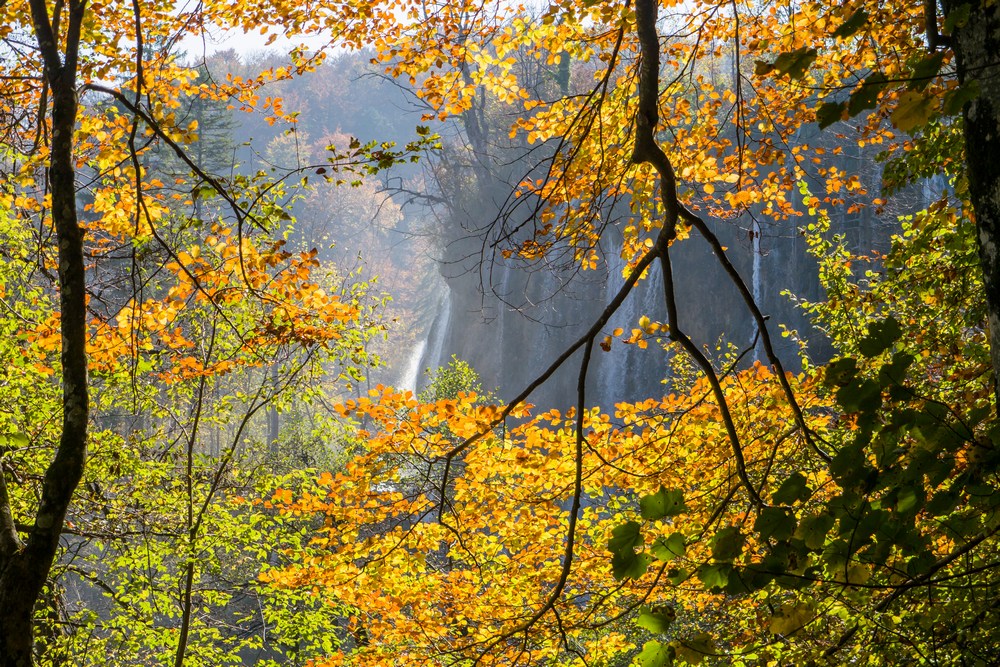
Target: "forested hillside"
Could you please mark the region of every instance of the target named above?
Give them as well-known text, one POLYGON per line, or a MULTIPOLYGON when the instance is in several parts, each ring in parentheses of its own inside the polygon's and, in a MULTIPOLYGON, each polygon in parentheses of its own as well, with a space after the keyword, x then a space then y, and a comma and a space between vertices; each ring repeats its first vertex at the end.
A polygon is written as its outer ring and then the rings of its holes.
POLYGON ((570 0, 531 4, 394 0, 263 0, 257 4, 0 0, 0 595, 0 665, 303 665, 992 665, 1000 645, 1000 430, 997 419, 1000 307, 997 261, 1000 11, 993 2, 873 3, 570 0))

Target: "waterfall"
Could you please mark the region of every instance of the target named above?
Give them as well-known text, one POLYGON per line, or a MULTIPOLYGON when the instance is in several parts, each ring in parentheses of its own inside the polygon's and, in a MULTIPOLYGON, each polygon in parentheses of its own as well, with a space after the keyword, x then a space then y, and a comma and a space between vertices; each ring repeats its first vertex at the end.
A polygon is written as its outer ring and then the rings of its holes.
MULTIPOLYGON (((761 240, 761 227, 755 218, 751 224, 751 236, 752 270, 751 278, 753 299, 758 308, 762 308, 762 263, 761 240)), ((763 335, 764 332, 758 332, 754 326, 750 342, 754 346, 752 358, 754 362, 759 361, 759 354, 760 342, 758 334, 763 335)))
MULTIPOLYGON (((483 388, 490 389, 494 383, 499 387, 507 387, 513 384, 518 384, 516 379, 511 377, 521 361, 510 356, 518 347, 510 333, 517 334, 517 326, 508 327, 508 318, 516 318, 520 316, 519 309, 507 303, 512 299, 512 281, 514 269, 506 259, 502 264, 499 284, 492 285, 493 293, 489 296, 495 303, 494 321, 487 326, 496 328, 495 350, 499 353, 499 358, 490 363, 481 364, 480 373, 487 376, 480 378, 486 381, 483 388)), ((521 323, 511 322, 516 325, 521 323)))
MULTIPOLYGON (((663 352, 653 340, 645 350, 636 345, 625 345, 616 339, 609 353, 597 351, 600 360, 597 392, 593 396, 605 410, 611 410, 615 403, 642 399, 657 395, 667 371, 667 363, 663 352)), ((655 264, 647 271, 646 278, 637 283, 625 301, 608 323, 606 333, 610 334, 615 328, 623 328, 626 337, 638 324, 639 319, 644 315, 653 320, 665 321, 662 274, 655 264)), ((615 237, 609 244, 605 259, 607 268, 605 303, 611 300, 626 282, 623 273, 626 263, 621 257, 621 240, 615 237)))
POLYGON ((420 369, 428 369, 434 373, 446 360, 442 359, 444 347, 451 325, 451 317, 452 305, 451 290, 445 285, 438 298, 436 308, 437 313, 429 330, 428 335, 423 346, 423 353, 417 366, 417 376, 414 384, 418 389, 421 384, 419 374, 420 369))
MULTIPOLYGON (((631 346, 625 346, 617 340, 613 342, 611 352, 604 353, 599 391, 595 397, 605 410, 610 410, 615 402, 624 400, 627 384, 631 346)), ((621 276, 626 264, 621 256, 622 244, 616 238, 606 255, 607 277, 606 301, 610 300, 621 288, 626 280, 621 276)), ((627 332, 636 323, 638 316, 635 312, 637 299, 634 291, 612 317, 608 324, 608 333, 619 327, 627 332)))
POLYGON ((921 208, 925 209, 929 207, 941 196, 944 191, 948 189, 948 183, 945 177, 941 174, 936 174, 922 180, 921 187, 921 196, 922 204, 921 208))
POLYGON ((423 337, 414 347, 409 355, 405 369, 398 382, 398 389, 405 391, 410 391, 416 394, 419 378, 420 368, 420 364, 426 350, 428 342, 428 337, 423 337))

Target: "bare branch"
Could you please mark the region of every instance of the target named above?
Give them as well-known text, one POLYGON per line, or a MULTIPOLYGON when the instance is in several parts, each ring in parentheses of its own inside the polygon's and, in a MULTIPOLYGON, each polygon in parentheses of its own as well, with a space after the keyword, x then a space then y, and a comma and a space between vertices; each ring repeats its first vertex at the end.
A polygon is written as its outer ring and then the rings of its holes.
POLYGON ((679 343, 700 368, 708 380, 719 407, 722 419, 732 448, 738 475, 754 504, 759 507, 765 506, 758 492, 749 479, 742 447, 726 397, 715 369, 704 354, 679 327, 673 280, 668 248, 664 247, 659 257, 664 279, 664 291, 667 304, 669 330, 670 338, 679 343))
POLYGON ((750 291, 734 266, 730 261, 720 241, 703 220, 685 207, 681 206, 682 218, 696 228, 707 241, 732 282, 737 288, 745 304, 753 317, 767 357, 774 369, 796 421, 808 443, 824 461, 832 461, 831 456, 820 448, 815 441, 816 434, 808 427, 802 410, 789 383, 782 364, 774 349, 766 324, 766 319, 750 291))
POLYGON ((654 249, 659 259, 664 278, 664 292, 667 308, 671 339, 679 343, 706 375, 716 397, 733 452, 739 477, 755 505, 760 506, 764 504, 748 476, 741 443, 717 374, 711 363, 691 340, 679 327, 669 255, 669 244, 676 236, 676 225, 681 216, 682 206, 677 198, 676 176, 670 161, 655 139, 655 130, 658 123, 659 69, 659 42, 656 30, 657 7, 656 0, 636 0, 636 29, 639 37, 642 61, 640 75, 638 109, 635 122, 635 146, 631 161, 637 163, 650 162, 660 177, 662 201, 666 215, 654 249))
MULTIPOLYGON (((643 273, 658 256, 658 250, 655 246, 643 256, 629 274, 624 284, 615 296, 587 332, 571 345, 544 371, 539 375, 518 395, 510 401, 496 418, 490 423, 488 427, 468 438, 448 452, 445 456, 445 467, 441 488, 445 489, 449 479, 451 463, 454 458, 481 439, 494 428, 498 426, 538 388, 542 385, 580 348, 592 342, 629 295, 643 273)), ((443 504, 438 514, 438 520, 443 522, 443 504)))

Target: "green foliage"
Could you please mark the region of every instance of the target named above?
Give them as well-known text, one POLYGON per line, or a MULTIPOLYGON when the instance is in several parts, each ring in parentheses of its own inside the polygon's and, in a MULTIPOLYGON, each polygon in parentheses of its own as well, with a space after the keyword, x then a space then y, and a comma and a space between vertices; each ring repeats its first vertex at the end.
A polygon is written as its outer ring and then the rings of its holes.
MULTIPOLYGON (((725 613, 705 623, 727 636, 720 645, 752 646, 742 664, 853 664, 919 664, 931 647, 941 664, 956 664, 972 655, 983 661, 996 650, 997 614, 982 605, 1000 595, 1000 581, 994 574, 1000 518, 1000 429, 995 422, 987 330, 974 229, 958 203, 944 198, 924 210, 900 219, 900 231, 885 254, 858 256, 849 251, 843 237, 832 235, 820 209, 805 234, 817 262, 826 300, 803 305, 835 346, 835 358, 825 366, 806 364, 818 397, 829 403, 809 415, 825 425, 813 435, 825 459, 806 450, 773 466, 765 487, 771 505, 754 508, 739 522, 700 529, 677 519, 675 533, 653 539, 650 551, 657 561, 673 566, 664 574, 679 596, 692 586, 715 596, 725 613)), ((640 499, 640 519, 616 528, 610 546, 616 577, 625 580, 632 567, 641 576, 636 560, 656 521, 672 521, 670 508, 683 506, 682 495, 662 489, 640 499)), ((689 658, 666 650, 699 630, 682 614, 669 623, 644 608, 635 620, 641 628, 672 641, 646 643, 639 663, 670 664, 689 658)))
MULTIPOLYGON (((105 665, 174 664, 180 626, 189 619, 184 665, 242 665, 251 654, 258 665, 298 664, 334 653, 344 636, 336 629, 345 613, 335 602, 317 597, 310 588, 278 587, 261 576, 287 552, 305 551, 317 524, 311 515, 288 516, 271 507, 275 497, 318 495, 316 466, 336 471, 348 443, 335 437, 339 422, 322 407, 373 362, 365 344, 378 332, 378 311, 383 302, 370 294, 371 284, 357 279, 345 284, 337 275, 316 270, 313 278, 343 285, 339 298, 358 307, 362 324, 324 345, 298 344, 292 340, 257 338, 253 349, 244 342, 266 317, 255 298, 212 302, 193 296, 173 317, 169 334, 206 342, 189 363, 222 370, 185 374, 176 361, 188 354, 185 347, 175 357, 161 340, 138 329, 129 354, 102 355, 99 347, 116 332, 99 319, 94 325, 96 350, 91 371, 93 421, 86 472, 67 520, 63 554, 52 570, 46 601, 36 609, 39 628, 53 627, 39 644, 39 665, 105 665), (269 408, 280 410, 282 426, 275 452, 265 447, 264 411, 269 408)), ((35 269, 38 258, 30 229, 0 214, 4 250, 0 257, 0 296, 11 317, 0 318, 0 343, 5 361, 0 376, 0 468, 7 479, 13 519, 23 526, 31 520, 42 474, 58 439, 58 346, 52 344, 56 300, 47 273, 35 269)), ((145 282, 146 308, 176 287, 175 276, 161 267, 145 282)), ((196 242, 198 228, 183 220, 162 221, 179 245, 196 242)), ((116 303, 129 297, 108 291, 101 296, 116 303)))
POLYGON ((334 629, 343 611, 305 591, 272 586, 260 579, 263 569, 285 549, 303 550, 312 523, 307 519, 293 519, 265 509, 267 500, 277 492, 315 493, 314 476, 307 471, 292 476, 264 478, 253 467, 233 466, 222 489, 210 493, 215 461, 200 458, 195 493, 202 506, 200 530, 193 538, 185 525, 190 501, 185 488, 175 476, 172 463, 152 464, 119 441, 105 437, 95 454, 95 474, 108 473, 101 463, 114 459, 120 476, 84 485, 102 508, 98 517, 83 517, 78 525, 79 537, 70 538, 75 558, 60 568, 61 575, 77 594, 92 601, 77 608, 72 604, 68 622, 87 631, 66 634, 56 652, 75 656, 75 665, 127 665, 173 662, 189 566, 194 577, 191 585, 194 610, 185 665, 241 665, 245 654, 268 656, 255 664, 284 664, 284 660, 324 656, 335 650, 338 639, 334 629))
POLYGON ((676 617, 676 610, 669 606, 660 606, 648 607, 644 606, 640 609, 637 621, 638 625, 655 634, 661 634, 667 632, 676 617))
POLYGON ((484 394, 480 377, 473 367, 467 362, 453 355, 448 365, 439 367, 432 373, 429 368, 426 372, 429 377, 428 385, 420 392, 418 399, 424 402, 431 402, 455 398, 461 393, 471 393, 480 396, 482 402, 490 402, 492 394, 488 393, 484 394))
POLYGON ((655 641, 651 641, 644 644, 643 649, 638 657, 638 664, 642 667, 668 667, 673 664, 674 650, 669 646, 655 641))
POLYGON ((791 79, 800 79, 804 77, 817 57, 817 49, 802 47, 793 51, 778 54, 773 62, 757 61, 755 71, 756 76, 763 76, 771 72, 776 72, 781 75, 787 74, 791 79))
POLYGON ((656 558, 665 562, 684 555, 686 550, 686 540, 683 534, 679 533, 674 533, 665 538, 657 538, 652 546, 651 551, 656 558))
MULTIPOLYGON (((824 436, 834 455, 826 468, 835 486, 816 490, 799 471, 788 477, 772 495, 778 506, 761 509, 754 523, 754 534, 771 545, 759 568, 777 577, 771 587, 799 588, 814 600, 842 599, 852 612, 823 613, 818 607, 800 602, 784 602, 771 618, 770 631, 810 646, 811 629, 818 620, 844 638, 856 632, 867 639, 843 644, 842 661, 864 644, 872 661, 896 664, 906 655, 919 656, 920 646, 936 645, 939 656, 987 655, 995 643, 982 628, 977 596, 995 596, 998 582, 980 568, 995 560, 994 536, 1000 495, 985 327, 972 226, 962 220, 958 211, 942 201, 902 221, 902 233, 894 238, 890 252, 879 258, 851 256, 840 237, 826 238, 822 222, 808 238, 818 258, 827 301, 806 306, 831 337, 842 355, 823 370, 824 385, 842 410, 838 424, 824 436), (932 604, 916 587, 936 581, 962 581, 962 589, 930 585, 932 604), (909 641, 892 644, 879 626, 888 622, 909 641), (947 608, 952 630, 940 626, 942 607, 947 608), (859 281, 854 277, 857 265, 870 267, 859 281), (828 587, 833 581, 846 588, 839 596, 828 587)), ((698 573, 706 587, 722 588, 724 576, 712 568, 698 573)), ((733 535, 730 528, 717 535, 717 543, 733 535)))
POLYGON ((635 551, 643 545, 639 522, 630 521, 613 529, 611 538, 608 543, 608 550, 612 552, 612 570, 616 580, 630 579, 639 579, 647 570, 652 559, 648 554, 635 551))
POLYGON ((661 487, 657 493, 639 499, 641 517, 648 521, 653 521, 683 513, 686 509, 684 502, 682 490, 668 490, 661 487))

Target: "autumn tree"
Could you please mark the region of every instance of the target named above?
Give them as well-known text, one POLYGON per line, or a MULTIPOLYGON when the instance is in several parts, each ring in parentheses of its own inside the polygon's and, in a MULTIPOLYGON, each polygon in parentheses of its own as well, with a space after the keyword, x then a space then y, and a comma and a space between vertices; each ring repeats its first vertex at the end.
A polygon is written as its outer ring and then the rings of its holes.
MULTIPOLYGON (((213 518, 231 516, 215 501, 231 499, 234 479, 229 466, 246 451, 253 415, 294 392, 305 397, 304 384, 342 364, 343 377, 357 376, 366 362, 362 344, 371 332, 363 284, 354 292, 323 278, 313 248, 289 253, 278 235, 287 222, 284 181, 290 174, 240 174, 198 154, 199 124, 190 106, 262 108, 273 122, 288 122, 278 98, 259 99, 254 92, 265 82, 302 73, 322 61, 322 55, 294 51, 284 64, 254 76, 211 81, 172 54, 170 45, 199 26, 250 28, 276 24, 292 32, 317 27, 310 9, 277 3, 234 14, 231 6, 177 10, 172 3, 97 4, 33 1, 0 3, 0 36, 3 40, 3 161, 4 271, 23 272, 23 282, 10 282, 13 345, 4 348, 12 360, 24 354, 34 385, 12 384, 12 404, 34 408, 4 421, 0 503, 0 663, 29 666, 38 652, 57 647, 45 660, 68 659, 57 632, 35 645, 36 628, 60 628, 59 584, 51 578, 74 497, 81 501, 68 542, 77 548, 128 537, 127 521, 108 531, 107 519, 124 508, 107 506, 114 498, 139 500, 130 482, 174 494, 163 503, 182 502, 183 516, 138 521, 137 530, 162 530, 176 559, 179 613, 163 647, 145 649, 185 665, 201 630, 194 615, 203 573, 209 568, 198 559, 216 548, 202 539, 213 518), (93 427, 94 411, 131 403, 140 422, 131 435, 93 427), (133 446, 143 435, 171 438, 162 446, 109 455, 117 446, 133 446), (211 440, 223 414, 235 420, 223 442, 211 440), (91 477, 80 494, 90 452, 104 474, 91 477), (163 154, 172 154, 176 162, 169 177, 156 165, 163 154), (156 391, 177 403, 154 406, 156 391), (262 373, 259 368, 276 364, 280 373, 262 373), (159 457, 147 469, 142 456, 159 457), (36 230, 25 239, 20 228, 36 230), (168 483, 161 473, 177 473, 168 483)), ((389 144, 353 145, 303 169, 329 173, 370 172, 394 163, 402 155, 389 144)), ((328 15, 330 29, 346 17, 328 15)), ((106 427, 108 414, 95 415, 106 427)))
POLYGON ((728 663, 987 662, 996 649, 996 443, 991 292, 988 154, 968 141, 993 104, 978 72, 988 71, 993 7, 888 6, 874 3, 677 4, 552 3, 536 18, 513 7, 421 3, 402 21, 381 52, 390 72, 421 82, 421 94, 442 117, 472 113, 486 94, 522 108, 510 131, 546 148, 539 171, 518 183, 510 201, 532 201, 533 216, 500 215, 496 223, 523 234, 504 251, 529 259, 567 250, 585 267, 596 262, 609 193, 628 200, 633 215, 624 221, 626 284, 579 339, 504 406, 480 406, 473 395, 424 403, 385 387, 344 405, 345 415, 363 415, 369 447, 342 475, 324 479, 330 497, 292 502, 289 510, 323 512, 331 527, 299 565, 270 575, 288 585, 323 585, 354 609, 366 637, 330 664, 472 660, 502 664, 637 657, 641 665, 696 663, 714 655, 728 663), (803 374, 791 375, 776 354, 766 319, 709 222, 744 216, 803 226, 830 300, 806 305, 829 336, 837 358, 823 367, 803 356, 803 374), (950 182, 926 207, 905 216, 887 254, 856 254, 830 228, 830 214, 865 189, 858 176, 826 162, 827 147, 795 140, 801 128, 815 123, 853 144, 882 146, 886 192, 867 194, 877 212, 891 192, 940 171, 950 182), (761 337, 762 363, 742 371, 737 359, 715 364, 678 318, 678 302, 700 296, 676 292, 672 250, 698 234, 738 286, 761 337), (689 358, 699 377, 669 395, 602 413, 588 402, 585 380, 598 350, 642 342, 689 358), (590 93, 537 102, 514 74, 515 51, 543 59, 562 51, 600 62, 590 93), (654 270, 662 275, 667 322, 641 318, 630 332, 607 330, 607 323, 641 278, 654 270), (580 376, 574 410, 528 416, 526 405, 534 390, 572 359, 580 376), (701 68, 715 63, 733 72, 725 81, 710 81, 701 68), (620 630, 628 618, 653 635, 642 639, 620 630), (357 584, 385 593, 374 600, 357 592, 357 584), (406 453, 419 470, 391 465, 406 453), (341 528, 361 520, 370 527, 345 534, 341 528), (424 483, 417 494, 406 491, 414 475, 424 483), (965 114, 965 150, 956 116, 965 114))
MULTIPOLYGON (((31 664, 32 614, 57 553, 64 517, 86 465, 88 362, 149 334, 178 343, 168 352, 179 376, 200 387, 233 360, 185 352, 186 332, 171 325, 190 301, 214 312, 247 365, 258 343, 311 350, 356 319, 357 311, 310 280, 313 259, 264 241, 283 211, 273 179, 245 175, 230 182, 187 161, 190 181, 164 185, 141 161, 147 142, 165 144, 182 159, 198 128, 178 121, 176 101, 187 94, 262 110, 277 124, 289 114, 280 98, 258 94, 261 84, 313 67, 318 56, 297 49, 288 63, 212 86, 165 52, 145 50, 201 23, 254 30, 325 31, 355 49, 372 41, 386 71, 417 86, 430 120, 461 117, 470 143, 489 151, 483 124, 488 103, 514 110, 509 130, 538 157, 502 196, 488 251, 532 263, 560 254, 586 272, 598 264, 607 220, 619 218, 625 283, 575 342, 502 406, 485 405, 471 392, 425 401, 382 387, 341 406, 344 419, 361 419, 365 444, 342 471, 319 478, 327 494, 273 492, 270 504, 323 517, 324 529, 264 579, 285 587, 322 587, 343 611, 351 637, 330 663, 518 662, 637 659, 650 666, 717 656, 728 662, 987 661, 996 651, 996 361, 996 297, 992 153, 995 87, 991 83, 997 14, 991 2, 895 5, 873 3, 560 2, 532 14, 508 3, 396 2, 212 4, 176 13, 172 3, 118 7, 35 0, 3 4, 9 76, 3 80, 11 182, 4 205, 40 230, 39 268, 58 275, 58 334, 39 329, 39 339, 58 340, 62 422, 36 494, 12 494, 7 469, 0 478, 0 650, 9 665, 31 664), (714 225, 743 217, 805 227, 831 300, 807 305, 828 333, 837 358, 821 368, 804 356, 802 375, 792 375, 775 353, 766 317, 739 275, 714 225), (828 162, 828 147, 797 141, 801 128, 815 123, 855 144, 881 146, 889 183, 902 186, 942 169, 951 181, 934 204, 905 218, 887 256, 858 256, 827 231, 830 214, 866 189, 857 175, 828 162), (688 327, 678 303, 700 297, 677 290, 676 246, 704 242, 740 294, 760 336, 761 364, 710 357, 688 327), (587 396, 595 355, 611 354, 622 345, 643 345, 688 358, 695 371, 664 395, 602 413, 587 396), (86 258, 117 249, 139 258, 148 243, 164 253, 176 284, 152 304, 133 298, 121 312, 155 316, 88 319, 86 258), (182 249, 163 234, 176 204, 216 196, 222 222, 182 249), (620 332, 607 324, 639 283, 655 272, 662 281, 666 322, 644 317, 620 332), (534 391, 573 359, 578 380, 573 410, 531 413, 527 405, 534 391), (592 64, 593 81, 580 92, 567 88, 563 60, 592 64), (85 231, 79 221, 78 176, 84 164, 95 171, 85 231), (539 87, 530 61, 555 70, 557 86, 539 87), (249 309, 248 328, 233 325, 224 306, 249 309), (980 268, 969 278, 974 246, 980 268)), ((188 620, 166 652, 182 665, 190 645, 199 521, 189 514, 182 591, 188 620)), ((388 167, 400 156, 389 146, 357 146, 333 163, 388 167)), ((499 184, 481 163, 470 163, 473 177, 495 192, 499 184)), ((5 437, 5 450, 24 446, 16 432, 5 437)))
POLYGON ((0 620, 0 653, 8 665, 28 666, 32 660, 32 616, 58 548, 65 513, 84 470, 88 427, 87 328, 83 234, 77 217, 74 140, 77 117, 77 86, 79 43, 86 10, 86 3, 73 1, 66 9, 64 20, 65 47, 44 2, 32 2, 29 7, 5 7, 9 22, 10 12, 30 11, 33 29, 44 65, 42 86, 52 94, 52 123, 47 144, 51 218, 58 245, 58 281, 60 289, 60 320, 62 383, 62 424, 59 445, 46 473, 32 528, 23 544, 12 516, 5 474, 0 476, 0 514, 3 523, 2 546, 3 561, 0 565, 0 604, 3 610, 0 620))

